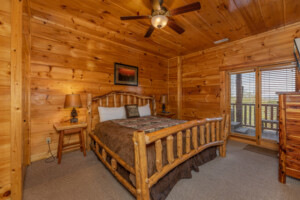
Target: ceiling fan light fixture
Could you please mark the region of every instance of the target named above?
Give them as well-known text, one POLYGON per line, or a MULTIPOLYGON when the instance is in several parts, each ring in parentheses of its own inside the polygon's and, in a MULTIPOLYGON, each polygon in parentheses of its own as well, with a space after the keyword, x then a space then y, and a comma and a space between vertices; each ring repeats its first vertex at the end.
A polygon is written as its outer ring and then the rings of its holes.
POLYGON ((200 10, 201 6, 200 2, 196 2, 170 10, 163 6, 164 2, 164 0, 150 0, 152 7, 151 15, 123 16, 119 18, 122 20, 133 20, 146 19, 151 18, 151 25, 144 36, 145 38, 149 38, 155 29, 156 28, 160 29, 165 27, 166 26, 170 27, 173 30, 177 33, 180 34, 184 33, 185 31, 183 28, 176 24, 176 23, 172 17, 178 15, 194 11, 200 10))
POLYGON ((157 16, 153 16, 151 20, 152 25, 156 28, 160 29, 166 26, 168 22, 168 17, 164 15, 155 15, 157 16))

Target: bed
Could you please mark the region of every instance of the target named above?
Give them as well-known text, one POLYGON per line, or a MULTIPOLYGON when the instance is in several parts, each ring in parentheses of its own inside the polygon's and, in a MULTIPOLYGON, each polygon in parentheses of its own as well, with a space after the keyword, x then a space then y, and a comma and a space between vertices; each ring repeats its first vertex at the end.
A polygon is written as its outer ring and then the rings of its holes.
POLYGON ((154 97, 125 92, 112 92, 104 95, 92 97, 92 94, 87 94, 88 134, 87 141, 90 148, 94 151, 97 156, 118 180, 122 184, 139 200, 160 199, 165 199, 167 195, 179 179, 191 177, 190 170, 196 170, 198 166, 215 158, 217 148, 221 157, 226 157, 226 141, 228 134, 228 117, 208 118, 200 120, 187 121, 162 118, 156 117, 156 103, 154 97), (147 116, 136 118, 117 120, 111 120, 99 123, 100 116, 97 111, 97 107, 117 107, 134 104, 142 106, 149 104, 151 108, 151 116, 147 116))

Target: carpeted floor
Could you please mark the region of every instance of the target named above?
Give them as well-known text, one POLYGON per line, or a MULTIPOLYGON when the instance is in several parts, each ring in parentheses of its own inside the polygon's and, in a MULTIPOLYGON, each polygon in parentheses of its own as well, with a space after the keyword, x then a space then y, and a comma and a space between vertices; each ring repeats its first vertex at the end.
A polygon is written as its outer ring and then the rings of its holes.
POLYGON ((268 156, 275 157, 273 158, 278 158, 278 151, 276 151, 268 149, 263 148, 258 146, 252 145, 248 144, 250 145, 246 145, 248 146, 244 147, 244 150, 246 150, 257 153, 262 154, 268 156))
MULTIPOLYGON (((242 149, 247 145, 230 141, 228 147, 228 153, 226 158, 222 158, 218 157, 212 161, 201 166, 199 173, 193 172, 193 178, 179 181, 168 196, 168 200, 193 200, 197 199, 210 200, 272 200, 280 199, 291 200, 300 198, 300 180, 287 178, 287 184, 282 184, 278 182, 278 159, 242 149)), ((46 164, 43 160, 33 163, 28 168, 25 182, 24 195, 24 200, 134 200, 133 196, 123 187, 97 159, 93 152, 89 152, 84 159, 80 151, 64 154, 62 160, 62 164, 57 166, 56 162, 46 164)))

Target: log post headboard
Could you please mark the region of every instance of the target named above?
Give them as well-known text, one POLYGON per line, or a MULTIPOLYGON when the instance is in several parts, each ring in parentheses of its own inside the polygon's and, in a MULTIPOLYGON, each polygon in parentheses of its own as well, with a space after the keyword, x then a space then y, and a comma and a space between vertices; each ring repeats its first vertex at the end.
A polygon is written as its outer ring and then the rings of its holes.
POLYGON ((152 115, 156 116, 156 102, 154 96, 148 96, 142 95, 135 93, 119 91, 114 91, 107 94, 99 96, 92 97, 92 94, 87 94, 87 146, 88 150, 90 148, 90 144, 91 138, 90 140, 89 134, 93 134, 96 124, 100 121, 97 107, 119 107, 132 104, 136 104, 139 106, 141 106, 149 104, 150 106, 151 111, 152 115))

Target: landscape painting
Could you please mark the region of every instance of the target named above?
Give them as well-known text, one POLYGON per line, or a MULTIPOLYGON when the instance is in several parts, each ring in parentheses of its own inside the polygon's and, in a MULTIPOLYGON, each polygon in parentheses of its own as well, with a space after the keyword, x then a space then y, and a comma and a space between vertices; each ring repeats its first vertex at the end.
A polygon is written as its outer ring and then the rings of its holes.
POLYGON ((137 86, 138 84, 138 67, 137 67, 126 65, 119 63, 115 63, 115 69, 114 75, 115 73, 114 79, 114 83, 117 85, 124 85, 137 86))

